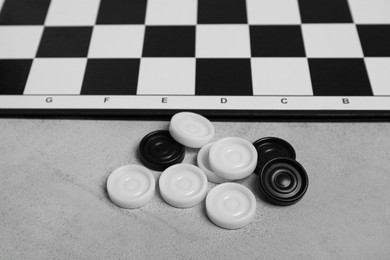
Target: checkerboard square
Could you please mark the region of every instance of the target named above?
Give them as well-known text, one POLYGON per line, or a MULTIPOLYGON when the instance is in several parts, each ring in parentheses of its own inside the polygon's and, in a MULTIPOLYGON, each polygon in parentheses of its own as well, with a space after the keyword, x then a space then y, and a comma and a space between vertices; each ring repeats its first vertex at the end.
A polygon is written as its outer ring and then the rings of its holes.
POLYGON ((58 59, 55 58, 51 59, 38 59, 34 59, 24 92, 24 94, 46 94, 44 95, 53 94, 53 95, 60 94, 73 94, 78 95, 80 92, 86 65, 87 59, 80 58, 58 59))
POLYGON ((146 26, 145 37, 143 51, 143 57, 195 57, 195 26, 146 26))
POLYGON ((374 95, 390 95, 390 58, 366 58, 365 61, 370 80, 372 87, 372 88, 374 95))
POLYGON ((101 0, 97 22, 97 24, 144 24, 145 22, 147 0, 101 0))
POLYGON ((349 9, 348 0, 298 0, 299 2, 302 23, 352 23, 351 13, 349 9))
POLYGON ((196 25, 197 21, 197 0, 149 0, 148 3, 146 21, 146 25, 196 25))
POLYGON ((250 53, 249 30, 247 25, 197 25, 196 42, 196 57, 204 58, 223 57, 227 58, 244 57, 250 58, 250 53))
POLYGON ((236 95, 238 96, 253 95, 250 59, 197 59, 196 66, 196 95, 236 95))
POLYGON ((46 19, 45 24, 49 26, 59 26, 63 25, 68 26, 76 25, 80 26, 85 25, 94 25, 96 20, 99 6, 100 0, 76 0, 71 1, 67 0, 52 0, 48 14, 46 19))
POLYGON ((247 0, 248 12, 248 18, 249 24, 255 25, 270 24, 282 24, 284 25, 297 24, 297 25, 301 23, 299 8, 298 4, 296 0, 247 0))
POLYGON ((82 95, 135 95, 137 90, 139 67, 140 59, 89 59, 87 65, 81 92, 82 95))
POLYGON ((251 44, 251 52, 253 57, 305 57, 305 51, 303 42, 302 33, 300 26, 291 25, 287 25, 283 26, 281 25, 275 26, 260 25, 256 26, 250 26, 251 44))
POLYGON ((373 95, 364 61, 363 59, 351 59, 309 59, 309 66, 312 80, 313 92, 315 96, 368 96, 373 95))
MULTIPOLYGON (((5 0, 0 14, 0 25, 43 25, 46 17, 48 8, 49 8, 50 0, 5 0)), ((0 1, 0 8, 2 6, 0 1)))
POLYGON ((253 90, 253 95, 313 95, 308 62, 306 58, 252 58, 251 62, 252 64, 253 90))
POLYGON ((195 91, 195 74, 196 58, 144 58, 141 60, 137 94, 143 94, 180 95, 194 95, 195 91))
POLYGON ((93 30, 91 42, 89 49, 88 57, 93 58, 140 58, 142 54, 145 26, 141 25, 96 25, 93 30))
POLYGON ((27 79, 31 66, 32 60, 28 59, 18 59, 14 60, 0 59, 0 95, 22 95, 24 90, 27 79))
POLYGON ((39 57, 87 57, 90 40, 92 32, 92 27, 46 27, 44 31, 37 55, 39 57))
POLYGON ((360 38, 364 53, 365 57, 390 57, 390 25, 359 25, 357 26, 360 38))
POLYGON ((245 1, 239 0, 198 0, 198 24, 219 24, 224 23, 226 24, 247 23, 247 19, 246 6, 245 1))
POLYGON ((363 57, 363 53, 356 27, 355 25, 351 24, 306 24, 302 25, 302 29, 305 45, 307 57, 323 58, 342 57, 346 58, 355 57, 363 57))
POLYGON ((386 0, 349 0, 349 4, 354 18, 355 23, 360 24, 386 24, 390 23, 390 1, 386 0))
POLYGON ((0 26, 0 59, 5 59, 28 58, 34 58, 37 52, 38 47, 43 30, 43 26, 0 26))

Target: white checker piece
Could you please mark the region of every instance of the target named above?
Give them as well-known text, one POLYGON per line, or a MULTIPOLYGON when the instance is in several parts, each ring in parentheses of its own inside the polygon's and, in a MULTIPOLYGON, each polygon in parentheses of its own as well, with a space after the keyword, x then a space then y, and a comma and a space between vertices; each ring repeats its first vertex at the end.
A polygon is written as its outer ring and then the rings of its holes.
POLYGON ((194 206, 201 202, 205 198, 207 191, 207 178, 201 169, 193 165, 189 164, 176 164, 166 169, 161 175, 159 179, 159 183, 160 191, 162 198, 169 204, 175 207, 182 208, 189 208, 194 206))
POLYGON ((307 58, 251 58, 252 67, 253 87, 253 95, 313 95, 309 68, 307 58))
POLYGON ((196 29, 196 58, 248 58, 251 56, 250 47, 249 25, 198 25, 196 29))
POLYGON ((49 8, 45 23, 45 25, 50 26, 77 26, 94 25, 96 21, 100 0, 52 0, 49 8))
POLYGON ((91 58, 140 58, 142 55, 143 42, 144 40, 145 26, 141 25, 98 25, 94 27, 89 50, 88 57, 91 58))
POLYGON ((256 212, 256 200, 254 194, 249 189, 242 185, 237 183, 225 183, 218 185, 209 191, 206 200, 206 211, 208 216, 213 223, 225 229, 239 229, 252 222, 256 212))
POLYGON ((146 22, 147 25, 196 25, 197 21, 197 0, 149 0, 147 9, 146 22))
POLYGON ((195 91, 195 72, 196 62, 195 58, 142 58, 141 60, 137 93, 139 95, 159 95, 157 94, 166 95, 194 95, 195 91))
POLYGON ((3 5, 5 0, 0 0, 0 11, 3 5))
POLYGON ((118 206, 124 208, 132 209, 141 207, 147 204, 153 197, 155 193, 155 181, 154 177, 150 171, 145 167, 139 165, 131 164, 120 167, 111 173, 107 180, 107 188, 108 194, 112 202, 118 206))
POLYGON ((41 94, 45 95, 52 94, 80 94, 82 83, 87 61, 87 58, 69 58, 65 59, 57 58, 49 58, 51 59, 43 58, 36 58, 33 62, 29 76, 25 87, 24 94, 41 94))
POLYGON ((23 59, 34 58, 36 54, 44 28, 43 26, 0 26, 0 58, 5 59, 23 59))
POLYGON ((181 112, 174 115, 171 120, 169 127, 169 131, 172 137, 178 142, 188 147, 195 148, 200 148, 205 145, 211 141, 215 134, 215 129, 212 123, 206 118, 199 114, 188 112, 181 112))
POLYGON ((307 57, 312 58, 363 58, 363 53, 356 26, 353 24, 302 24, 302 30, 305 46, 307 57))
POLYGON ((367 69, 374 95, 390 95, 390 58, 365 58, 365 61, 367 69))
POLYGON ((201 168, 206 175, 208 180, 211 182, 219 184, 225 182, 229 181, 219 176, 212 171, 209 160, 209 153, 210 149, 214 143, 214 142, 203 146, 199 151, 197 157, 197 164, 199 168, 201 168))
POLYGON ((249 24, 260 25, 267 24, 271 25, 282 24, 286 25, 295 24, 300 25, 301 21, 299 8, 297 0, 247 0, 248 20, 249 24))
POLYGON ((375 24, 390 23, 390 0, 349 0, 349 4, 352 14, 355 23, 360 24, 375 24))
POLYGON ((256 168, 258 156, 257 151, 253 145, 248 141, 242 138, 238 137, 229 137, 218 140, 210 149, 209 154, 209 160, 211 168, 217 175, 225 179, 232 180, 237 180, 245 178, 252 174, 256 168))

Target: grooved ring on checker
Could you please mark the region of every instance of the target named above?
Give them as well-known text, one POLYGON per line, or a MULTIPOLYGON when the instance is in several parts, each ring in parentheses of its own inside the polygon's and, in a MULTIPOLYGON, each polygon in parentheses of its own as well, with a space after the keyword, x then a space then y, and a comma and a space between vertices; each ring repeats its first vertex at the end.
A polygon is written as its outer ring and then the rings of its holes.
POLYGON ((219 140, 211 147, 209 154, 209 158, 211 169, 219 176, 226 179, 231 180, 235 180, 242 179, 252 174, 257 164, 257 152, 253 145, 248 141, 242 138, 236 137, 230 137, 219 140))
POLYGON ((207 189, 207 180, 206 176, 203 171, 199 168, 193 165, 187 164, 178 164, 170 167, 165 170, 161 175, 159 181, 159 186, 161 195, 164 200, 169 204, 175 207, 182 208, 187 208, 192 207, 199 203, 203 200, 206 195, 207 189))
POLYGON ((139 148, 140 158, 143 164, 149 168, 158 171, 162 171, 172 165, 182 162, 184 158, 185 149, 183 145, 180 144, 172 138, 168 131, 164 130, 159 130, 150 133, 143 138, 140 143, 139 148))
POLYGON ((217 186, 210 190, 206 199, 206 207, 207 215, 214 224, 226 229, 238 229, 248 224, 253 220, 256 210, 256 200, 253 194, 249 189, 242 185, 237 183, 224 183, 217 186))
POLYGON ((193 113, 189 112, 180 112, 173 116, 170 122, 169 130, 172 137, 178 142, 188 147, 195 148, 199 148, 211 141, 214 136, 215 132, 214 126, 212 124, 208 119, 198 114, 193 113))
POLYGON ((269 202, 276 205, 283 206, 291 205, 299 201, 303 197, 308 187, 308 182, 309 182, 307 174, 304 168, 296 161, 289 158, 277 158, 268 162, 264 167, 259 177, 259 185, 260 191, 264 198, 269 202))
POLYGON ((127 165, 121 167, 117 169, 111 173, 107 180, 107 191, 110 198, 113 203, 120 207, 129 209, 142 207, 150 201, 154 195, 155 191, 155 180, 151 172, 145 167, 137 165, 127 165))

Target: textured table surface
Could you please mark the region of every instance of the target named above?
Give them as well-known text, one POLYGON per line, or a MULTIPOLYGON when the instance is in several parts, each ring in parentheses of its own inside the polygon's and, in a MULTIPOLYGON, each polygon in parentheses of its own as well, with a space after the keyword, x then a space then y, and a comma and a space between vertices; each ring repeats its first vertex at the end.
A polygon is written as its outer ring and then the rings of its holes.
MULTIPOLYGON (((308 191, 300 203, 287 207, 277 207, 266 203, 260 198, 254 175, 240 182, 251 189, 257 197, 257 209, 254 221, 248 226, 235 231, 221 229, 210 222, 206 215, 204 202, 190 209, 179 209, 171 207, 162 200, 158 190, 150 203, 140 209, 130 210, 118 208, 109 201, 105 188, 106 180, 111 171, 120 166, 131 163, 140 164, 137 154, 137 145, 144 135, 154 130, 168 128, 168 121, 109 121, 0 119, 0 259, 50 259, 54 258, 83 259, 267 259, 389 259, 390 252, 390 123, 307 123, 213 122, 216 128, 215 140, 223 137, 238 136, 253 141, 266 136, 275 136, 290 141, 297 153, 297 159, 307 170, 310 182, 308 191)), ((187 149, 184 162, 195 163, 197 149, 187 149)), ((156 180, 161 173, 153 172, 156 180)), ((209 182, 209 188, 215 186, 209 182)))

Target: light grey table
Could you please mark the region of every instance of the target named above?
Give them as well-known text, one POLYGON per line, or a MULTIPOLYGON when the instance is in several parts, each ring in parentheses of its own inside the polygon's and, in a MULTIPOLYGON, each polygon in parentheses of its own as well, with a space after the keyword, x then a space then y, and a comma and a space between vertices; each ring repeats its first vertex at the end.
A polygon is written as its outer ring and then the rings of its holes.
MULTIPOLYGON (((317 259, 390 259, 390 123, 265 123, 213 122, 217 132, 215 139, 231 136, 238 136, 253 141, 266 136, 277 136, 290 142, 297 151, 297 159, 307 170, 310 181, 308 192, 299 203, 288 207, 276 207, 262 201, 258 195, 255 175, 239 182, 251 189, 257 197, 257 209, 254 221, 250 225, 238 230, 224 230, 212 224, 206 216, 204 202, 190 209, 179 209, 171 207, 162 200, 158 191, 150 203, 140 209, 130 210, 118 208, 109 201, 105 188, 106 180, 111 171, 120 166, 131 163, 140 164, 137 154, 137 145, 144 135, 154 130, 168 128, 168 121, 121 121, 43 120, 0 119, 0 259, 79 259, 317 259)), ((184 162, 194 163, 197 149, 187 149, 184 162)), ((160 173, 153 172, 156 180, 160 173)), ((209 182, 209 189, 215 185, 209 182)))

